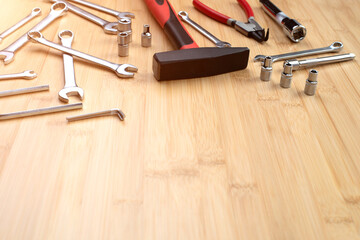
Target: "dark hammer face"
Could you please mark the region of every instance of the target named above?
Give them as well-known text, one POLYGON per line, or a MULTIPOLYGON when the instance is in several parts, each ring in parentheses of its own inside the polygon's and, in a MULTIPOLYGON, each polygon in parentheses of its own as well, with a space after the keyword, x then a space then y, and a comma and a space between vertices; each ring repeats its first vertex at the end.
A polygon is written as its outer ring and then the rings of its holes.
POLYGON ((195 78, 212 76, 244 69, 248 66, 249 53, 249 49, 245 47, 240 48, 198 48, 179 50, 166 52, 156 53, 153 59, 153 70, 155 78, 159 81, 166 80, 171 80, 195 78))

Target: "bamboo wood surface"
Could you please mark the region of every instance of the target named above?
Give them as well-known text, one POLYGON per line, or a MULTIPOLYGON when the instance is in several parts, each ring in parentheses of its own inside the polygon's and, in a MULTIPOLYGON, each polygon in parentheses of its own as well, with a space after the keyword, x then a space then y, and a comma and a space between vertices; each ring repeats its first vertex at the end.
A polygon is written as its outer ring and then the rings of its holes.
MULTIPOLYGON (((137 14, 133 26, 134 35, 129 57, 121 58, 117 56, 116 36, 106 35, 101 28, 71 13, 57 21, 42 31, 46 38, 58 42, 57 32, 68 28, 75 33, 73 48, 114 62, 135 64, 140 70, 134 79, 118 79, 113 72, 75 60, 77 84, 85 90, 84 110, 0 122, 0 239, 197 239, 259 239, 263 240, 296 239, 360 239, 360 99, 359 60, 315 68, 319 71, 319 84, 316 97, 305 96, 303 90, 308 70, 295 71, 292 89, 282 89, 279 85, 282 63, 275 63, 272 82, 259 81, 260 64, 250 61, 247 70, 207 78, 164 82, 157 82, 152 75, 152 54, 174 49, 149 12, 143 1, 91 0, 108 7, 137 14), (128 115, 124 123, 115 117, 105 117, 67 124, 65 117, 118 107, 128 115), (140 47, 140 35, 144 23, 150 24, 153 35, 153 48, 140 47)), ((292 44, 279 27, 262 11, 258 0, 248 0, 254 10, 256 20, 265 28, 270 27, 270 40, 262 45, 243 36, 235 30, 209 19, 194 9, 190 1, 171 0, 175 10, 187 10, 191 17, 215 35, 235 46, 248 46, 251 50, 251 59, 258 54, 274 54, 327 46, 336 40, 344 43, 343 53, 352 52, 360 56, 360 0, 332 0, 274 1, 284 12, 300 21, 308 30, 308 36, 299 44, 292 44)), ((46 84, 50 84, 50 92, 3 98, 0 102, 0 113, 61 105, 57 95, 63 85, 64 77, 61 53, 30 42, 16 54, 14 63, 1 67, 1 75, 31 69, 40 74, 36 80, 18 80, 0 81, 0 91, 46 84)), ((44 17, 49 12, 50 4, 39 0, 2 1, 0 31, 8 28, 30 12, 33 7, 42 7, 44 17)), ((235 1, 202 0, 212 7, 243 22, 247 18, 235 1)), ((1 43, 0 48, 6 47, 41 19, 37 18, 1 43)), ((194 30, 186 26, 201 47, 214 45, 194 30)), ((92 10, 88 10, 110 21, 116 21, 114 17, 92 10)), ((77 102, 73 96, 69 102, 77 102)))

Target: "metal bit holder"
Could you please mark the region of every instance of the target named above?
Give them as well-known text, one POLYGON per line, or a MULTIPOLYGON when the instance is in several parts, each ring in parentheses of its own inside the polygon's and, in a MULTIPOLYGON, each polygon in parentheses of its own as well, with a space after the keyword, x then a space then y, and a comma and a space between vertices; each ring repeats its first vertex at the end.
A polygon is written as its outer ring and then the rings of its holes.
POLYGON ((317 87, 318 81, 317 82, 318 75, 318 71, 314 69, 310 70, 308 79, 306 81, 305 90, 304 88, 304 93, 309 96, 311 96, 315 95, 317 87))
POLYGON ((150 32, 150 26, 146 24, 145 24, 143 28, 143 32, 141 36, 141 43, 142 47, 146 47, 145 48, 151 47, 152 43, 152 34, 150 32))

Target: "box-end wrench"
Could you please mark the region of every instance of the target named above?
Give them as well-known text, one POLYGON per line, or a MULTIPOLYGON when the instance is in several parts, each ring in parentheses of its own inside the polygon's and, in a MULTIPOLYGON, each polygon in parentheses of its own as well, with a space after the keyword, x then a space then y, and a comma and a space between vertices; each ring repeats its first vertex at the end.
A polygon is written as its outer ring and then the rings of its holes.
MULTIPOLYGON (((282 54, 271 56, 273 60, 273 62, 284 60, 293 59, 295 58, 308 56, 326 53, 337 52, 341 51, 343 48, 343 43, 339 42, 335 42, 330 45, 330 46, 322 48, 313 49, 295 52, 282 54)), ((255 56, 254 61, 264 61, 266 56, 264 55, 259 55, 255 56)))
POLYGON ((32 9, 31 13, 26 17, 2 33, 0 35, 0 44, 4 38, 8 36, 12 33, 19 29, 19 28, 23 26, 27 23, 29 22, 36 17, 41 15, 41 8, 37 7, 33 9, 32 9))
POLYGON ((347 61, 353 60, 356 56, 354 53, 347 53, 349 54, 344 54, 332 56, 318 58, 303 60, 300 61, 296 60, 288 60, 283 64, 289 64, 293 67, 293 71, 306 68, 322 65, 347 61))
MULTIPOLYGON (((97 16, 78 7, 64 0, 63 0, 67 5, 70 11, 94 23, 102 27, 105 33, 110 34, 117 34, 117 28, 118 22, 110 22, 103 19, 97 16)), ((48 0, 51 2, 59 2, 56 0, 48 0)))
POLYGON ((119 12, 115 10, 104 7, 84 0, 68 0, 72 2, 78 3, 85 6, 98 10, 114 16, 118 18, 118 19, 127 18, 135 18, 135 16, 133 13, 127 12, 119 12))
POLYGON ((0 75, 0 80, 4 80, 19 79, 31 80, 37 77, 37 75, 34 71, 30 70, 28 70, 21 73, 9 74, 4 75, 0 75))
MULTIPOLYGON (((76 83, 74 65, 74 61, 72 56, 67 54, 63 54, 64 68, 65 81, 65 85, 63 89, 59 91, 58 95, 60 100, 67 103, 69 102, 69 96, 78 96, 83 101, 84 93, 83 89, 78 87, 76 83)), ((59 33, 58 36, 60 39, 63 46, 70 48, 72 48, 72 44, 74 37, 74 35, 72 31, 68 30, 64 30, 59 33)))
POLYGON ((227 42, 224 42, 220 40, 212 34, 195 22, 189 17, 188 13, 184 11, 180 11, 177 15, 181 18, 180 19, 187 23, 198 31, 206 37, 216 45, 216 47, 220 48, 231 47, 231 44, 227 42))
MULTIPOLYGON (((60 17, 67 13, 68 7, 67 9, 67 5, 63 2, 57 2, 51 6, 51 10, 48 16, 46 17, 35 26, 30 31, 34 30, 35 31, 40 31, 46 27, 55 20, 60 17)), ((26 33, 22 36, 12 44, 6 48, 1 51, 0 52, 0 59, 3 59, 5 64, 7 64, 11 63, 14 59, 15 52, 25 45, 29 40, 27 36, 27 33, 26 33)))
POLYGON ((118 64, 107 61, 75 50, 74 49, 65 47, 47 40, 43 36, 40 31, 33 31, 28 33, 28 37, 35 43, 40 43, 51 48, 52 48, 82 59, 88 62, 94 63, 96 64, 112 70, 116 73, 118 77, 125 78, 129 78, 134 77, 134 73, 131 72, 137 72, 138 68, 132 65, 128 64, 118 64))

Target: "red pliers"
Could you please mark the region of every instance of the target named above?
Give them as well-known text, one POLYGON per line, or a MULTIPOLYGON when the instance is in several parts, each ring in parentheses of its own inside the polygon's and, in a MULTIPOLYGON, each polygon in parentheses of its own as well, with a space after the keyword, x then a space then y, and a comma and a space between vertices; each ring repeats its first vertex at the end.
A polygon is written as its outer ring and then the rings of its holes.
POLYGON ((193 4, 195 8, 209 17, 220 22, 228 25, 235 28, 238 31, 247 37, 252 38, 261 43, 268 40, 269 36, 269 28, 266 33, 264 29, 255 21, 253 10, 246 0, 237 0, 240 5, 246 13, 248 18, 248 22, 246 23, 233 19, 221 13, 214 10, 202 3, 198 0, 193 0, 193 4))

